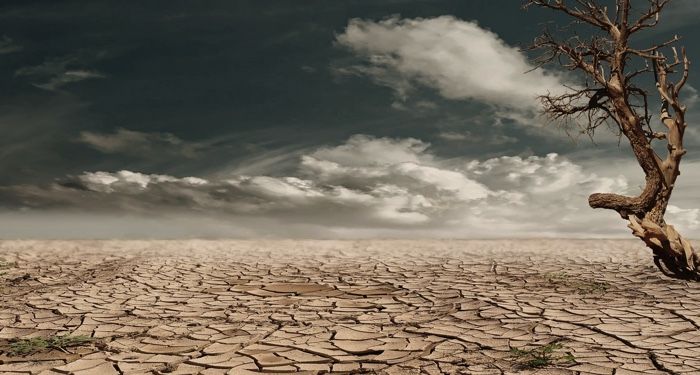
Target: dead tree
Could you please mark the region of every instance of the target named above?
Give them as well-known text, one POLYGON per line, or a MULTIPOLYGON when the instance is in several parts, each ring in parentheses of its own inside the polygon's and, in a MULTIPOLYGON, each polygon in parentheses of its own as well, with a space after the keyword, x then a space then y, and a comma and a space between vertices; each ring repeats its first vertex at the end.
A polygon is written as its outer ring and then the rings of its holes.
POLYGON ((646 184, 640 196, 632 197, 609 193, 595 193, 588 198, 591 208, 603 208, 617 211, 622 218, 629 221, 629 227, 653 252, 655 265, 667 275, 676 278, 700 281, 700 259, 689 242, 680 235, 673 226, 665 222, 664 215, 678 176, 680 162, 686 151, 683 146, 683 136, 687 125, 685 118, 686 108, 678 98, 688 78, 690 64, 684 48, 679 53, 675 46, 680 38, 676 36, 662 43, 635 49, 630 41, 639 33, 658 25, 660 14, 671 0, 635 0, 634 5, 644 4, 644 9, 633 8, 630 0, 615 0, 615 9, 609 9, 596 0, 528 0, 525 7, 536 6, 553 10, 566 15, 574 21, 565 27, 568 31, 554 35, 546 31, 534 41, 530 49, 541 53, 535 60, 539 66, 551 63, 557 63, 583 78, 581 85, 570 87, 565 94, 549 94, 540 97, 544 111, 551 119, 581 125, 583 132, 592 135, 599 126, 606 125, 628 140, 635 157, 645 174, 646 184), (652 122, 650 101, 657 98, 660 110, 658 118, 652 122), (664 141, 667 147, 662 159, 652 146, 652 142, 664 141), (590 29, 587 36, 575 35, 571 30, 585 25, 590 29), (654 121, 660 122, 659 126, 651 126, 654 121))

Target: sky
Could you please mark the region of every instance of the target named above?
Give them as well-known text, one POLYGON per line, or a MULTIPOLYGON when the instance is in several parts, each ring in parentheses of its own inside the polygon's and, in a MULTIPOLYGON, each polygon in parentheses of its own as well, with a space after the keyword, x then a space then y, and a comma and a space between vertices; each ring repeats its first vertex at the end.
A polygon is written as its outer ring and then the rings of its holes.
MULTIPOLYGON (((595 191, 638 195, 644 179, 624 140, 602 130, 592 140, 551 123, 540 115, 537 96, 577 82, 575 74, 552 65, 533 71, 532 57, 522 50, 543 30, 568 21, 546 9, 522 9, 520 0, 262 0, 121 2, 117 1, 4 1, 0 10, 0 238, 443 238, 630 237, 628 228, 615 212, 588 208, 587 196, 595 191)), ((685 160, 666 218, 688 237, 700 237, 700 130, 695 126, 700 118, 697 92, 700 76, 692 73, 683 98, 689 107, 685 160)), ((693 0, 674 0, 658 26, 635 39, 641 47, 676 34, 682 35, 691 60, 700 61, 698 10, 693 0)), ((633 7, 647 2, 632 0, 633 7)))

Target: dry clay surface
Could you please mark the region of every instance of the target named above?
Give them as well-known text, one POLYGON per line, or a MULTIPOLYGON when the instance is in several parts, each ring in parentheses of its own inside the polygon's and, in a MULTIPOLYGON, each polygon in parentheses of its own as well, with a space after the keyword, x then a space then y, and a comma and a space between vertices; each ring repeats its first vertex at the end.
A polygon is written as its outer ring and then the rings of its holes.
POLYGON ((8 265, 0 279, 0 374, 250 374, 255 373, 504 374, 700 374, 700 285, 667 279, 654 269, 650 254, 636 241, 589 240, 435 241, 249 241, 0 241, 0 256, 8 265), (25 356, 11 352, 16 339, 68 335, 93 337, 83 345, 35 352, 25 356))

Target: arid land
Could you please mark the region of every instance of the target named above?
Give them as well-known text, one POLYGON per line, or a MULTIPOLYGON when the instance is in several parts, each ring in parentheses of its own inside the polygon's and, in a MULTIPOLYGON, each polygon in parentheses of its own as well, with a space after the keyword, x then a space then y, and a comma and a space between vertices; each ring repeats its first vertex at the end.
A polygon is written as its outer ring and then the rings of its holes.
POLYGON ((666 278, 654 268, 650 254, 639 241, 595 240, 403 241, 302 241, 290 240, 204 241, 0 241, 0 374, 196 374, 307 373, 448 374, 700 374, 700 285, 666 278))

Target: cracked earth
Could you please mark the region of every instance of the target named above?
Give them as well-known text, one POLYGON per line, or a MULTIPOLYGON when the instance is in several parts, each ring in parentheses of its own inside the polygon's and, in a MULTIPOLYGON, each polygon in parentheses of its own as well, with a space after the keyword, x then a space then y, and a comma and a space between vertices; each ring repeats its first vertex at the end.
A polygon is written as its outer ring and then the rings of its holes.
POLYGON ((0 256, 10 266, 0 272, 0 374, 224 374, 285 373, 470 374, 700 374, 700 285, 664 278, 653 266, 649 252, 637 241, 581 240, 459 241, 6 241, 0 242, 0 256), (12 352, 13 341, 58 335, 88 336, 93 339, 83 345, 19 355, 12 352), (524 353, 546 352, 538 363, 524 353))

